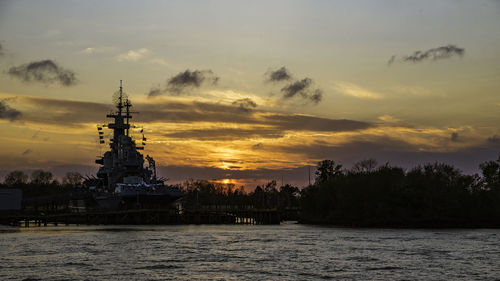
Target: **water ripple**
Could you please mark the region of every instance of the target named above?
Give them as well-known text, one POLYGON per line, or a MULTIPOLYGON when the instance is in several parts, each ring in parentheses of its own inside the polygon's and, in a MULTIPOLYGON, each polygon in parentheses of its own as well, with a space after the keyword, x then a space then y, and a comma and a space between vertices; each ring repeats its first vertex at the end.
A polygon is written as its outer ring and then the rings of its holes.
POLYGON ((0 280, 212 280, 321 280, 336 279, 367 280, 460 280, 494 280, 500 276, 500 269, 496 261, 500 260, 500 230, 415 230, 393 229, 356 229, 285 224, 278 226, 231 225, 167 226, 115 226, 47 227, 24 229, 0 228, 0 280))

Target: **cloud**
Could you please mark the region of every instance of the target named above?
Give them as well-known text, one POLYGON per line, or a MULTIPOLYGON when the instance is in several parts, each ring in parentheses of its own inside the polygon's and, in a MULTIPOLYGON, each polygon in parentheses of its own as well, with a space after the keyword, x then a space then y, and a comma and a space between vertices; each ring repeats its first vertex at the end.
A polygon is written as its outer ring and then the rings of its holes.
POLYGON ((256 150, 254 149, 259 149, 263 148, 263 144, 260 142, 252 146, 252 149, 256 150))
POLYGON ((4 100, 0 100, 0 119, 7 119, 11 121, 13 121, 19 119, 22 115, 23 114, 19 111, 15 109, 10 107, 6 102, 7 102, 7 99, 2 99, 4 100))
POLYGON ((27 149, 20 155, 25 156, 33 152, 32 150, 28 148, 29 149, 27 149))
POLYGON ((243 99, 239 99, 232 102, 233 105, 235 105, 239 106, 239 109, 245 112, 249 112, 253 109, 257 107, 257 105, 254 101, 249 98, 245 98, 243 99))
POLYGON ((91 47, 89 47, 81 51, 82 53, 89 54, 93 54, 95 52, 95 48, 91 47))
POLYGON ((387 115, 388 114, 380 116, 379 115, 378 119, 384 122, 389 123, 396 123, 400 121, 399 119, 394 117, 395 116, 387 115))
POLYGON ((454 45, 448 45, 446 46, 442 46, 437 48, 433 48, 425 51, 415 51, 412 55, 404 57, 403 60, 405 61, 418 62, 429 59, 436 60, 449 58, 456 55, 463 56, 466 50, 458 47, 454 45))
POLYGON ((0 57, 4 56, 4 49, 2 44, 0 42, 0 57))
POLYGON ((319 103, 322 99, 323 95, 323 91, 319 89, 316 89, 309 97, 309 99, 315 103, 315 104, 319 103))
POLYGON ((286 99, 292 98, 296 96, 300 96, 304 99, 308 99, 316 104, 322 100, 323 93, 320 89, 310 90, 313 80, 307 77, 301 80, 297 80, 283 87, 281 90, 283 93, 283 97, 286 99))
POLYGON ((170 86, 175 88, 180 87, 187 87, 191 86, 195 87, 199 87, 204 80, 208 76, 212 76, 212 83, 217 83, 218 79, 217 77, 213 77, 213 72, 210 70, 203 70, 205 71, 196 70, 192 71, 188 70, 181 72, 174 76, 170 78, 167 84, 170 86))
MULTIPOLYGON (((439 60, 446 59, 456 56, 463 57, 465 53, 465 49, 456 46, 456 45, 449 44, 447 45, 429 49, 424 51, 418 50, 413 53, 414 54, 403 56, 400 60, 403 62, 410 62, 417 63, 428 60, 435 61, 439 60)), ((396 59, 396 55, 393 55, 388 62, 388 65, 391 65, 396 59)))
POLYGON ((452 132, 450 138, 451 141, 454 142, 458 142, 459 140, 459 133, 457 132, 452 132))
POLYGON ((500 144, 500 136, 496 135, 494 135, 490 137, 486 140, 490 143, 495 144, 500 144))
POLYGON ((226 128, 208 129, 204 129, 184 130, 166 134, 164 136, 171 138, 191 139, 202 140, 214 140, 218 141, 235 140, 239 140, 256 138, 260 139, 265 138, 270 138, 274 139, 283 137, 284 135, 283 130, 278 130, 274 128, 261 128, 257 127, 255 128, 226 128))
POLYGON ((148 94, 149 97, 158 96, 164 93, 165 91, 160 88, 162 87, 158 86, 156 87, 151 88, 148 94))
POLYGON ((207 83, 207 82, 213 85, 217 84, 220 78, 216 75, 210 70, 197 70, 191 71, 188 69, 183 72, 178 73, 177 75, 173 76, 167 80, 166 86, 163 88, 159 86, 152 88, 148 94, 149 97, 157 96, 165 93, 169 93, 175 95, 179 95, 184 93, 186 89, 198 88, 207 83))
POLYGON ((396 58, 396 56, 395 55, 391 56, 391 57, 388 61, 387 63, 389 66, 392 65, 393 61, 394 62, 396 58))
MULTIPOLYGON (((105 104, 89 102, 75 101, 60 99, 54 99, 38 97, 22 96, 17 97, 23 105, 27 107, 23 112, 23 121, 31 122, 41 124, 48 124, 72 127, 80 127, 86 123, 92 123, 94 124, 102 120, 103 112, 108 112, 112 106, 105 104)), ((37 137, 38 133, 33 136, 37 137)))
POLYGON ((305 78, 301 80, 298 80, 282 88, 281 91, 284 92, 284 97, 286 98, 290 98, 295 96, 295 95, 299 94, 304 97, 307 97, 307 91, 312 82, 311 78, 305 78))
POLYGON ((24 82, 30 82, 55 83, 59 83, 64 86, 71 86, 76 84, 78 80, 77 79, 74 72, 70 70, 61 67, 52 60, 42 60, 33 62, 32 62, 15 67, 11 67, 8 71, 8 74, 13 77, 17 78, 24 82))
POLYGON ((139 60, 146 56, 150 51, 146 48, 140 48, 142 49, 134 50, 129 50, 128 52, 120 54, 116 57, 116 60, 120 62, 125 61, 134 61, 134 62, 139 60))
MULTIPOLYGON (((311 78, 306 77, 300 80, 295 80, 282 87, 281 90, 284 99, 290 99, 298 96, 302 98, 310 101, 317 105, 323 98, 323 91, 320 89, 312 89, 313 81, 311 78)), ((289 81, 292 79, 292 75, 284 66, 279 69, 275 70, 268 70, 265 74, 266 78, 266 82, 280 82, 289 81)))
POLYGON ((306 115, 294 114, 279 114, 277 113, 273 114, 271 113, 263 117, 265 118, 263 124, 272 125, 282 130, 312 131, 334 132, 349 131, 355 131, 369 128, 374 126, 373 124, 365 122, 343 119, 334 119, 324 118, 306 115))
MULTIPOLYGON (((88 55, 93 55, 105 53, 108 53, 116 51, 117 49, 116 47, 108 46, 91 46, 93 47, 88 47, 80 51, 80 53, 88 55)), ((117 60, 120 55, 116 57, 117 60)))
POLYGON ((357 98, 362 99, 379 99, 383 98, 383 95, 379 93, 360 87, 352 83, 346 82, 337 82, 335 86, 335 87, 340 93, 357 98))
MULTIPOLYGON (((137 116, 137 122, 158 123, 200 123, 212 122, 220 124, 241 124, 246 126, 242 130, 253 130, 253 132, 247 131, 242 133, 248 135, 261 133, 269 135, 272 133, 263 129, 274 129, 277 135, 283 135, 282 131, 292 130, 299 131, 313 131, 330 132, 355 131, 375 127, 372 123, 343 119, 332 119, 299 114, 288 114, 254 110, 250 112, 242 111, 240 107, 232 104, 225 104, 193 101, 189 102, 162 100, 157 100, 153 103, 134 103, 134 111, 141 112, 137 116)), ((112 107, 110 104, 24 96, 19 96, 20 101, 26 106, 26 112, 23 112, 23 120, 29 122, 74 127, 80 127, 86 124, 97 124, 112 107)), ((252 100, 247 101, 238 101, 246 104, 251 104, 252 100)))
POLYGON ((274 71, 272 70, 268 70, 265 74, 266 78, 267 76, 267 81, 272 82, 278 82, 283 81, 290 80, 292 77, 288 70, 284 67, 284 66, 274 71))
POLYGON ((240 110, 240 108, 229 105, 197 102, 187 103, 166 102, 154 105, 138 104, 134 107, 141 113, 138 116, 142 122, 188 123, 195 122, 208 122, 238 124, 243 124, 247 126, 260 127, 258 126, 270 127, 279 134, 283 131, 287 130, 298 131, 313 131, 330 132, 355 131, 373 127, 376 125, 366 122, 343 119, 333 119, 318 117, 307 115, 278 113, 262 111, 254 111, 249 114, 240 110))

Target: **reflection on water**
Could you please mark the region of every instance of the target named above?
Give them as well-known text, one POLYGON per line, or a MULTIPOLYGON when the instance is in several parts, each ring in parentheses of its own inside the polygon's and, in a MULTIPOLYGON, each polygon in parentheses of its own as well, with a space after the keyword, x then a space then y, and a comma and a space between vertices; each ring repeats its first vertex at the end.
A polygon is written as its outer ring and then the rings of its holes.
POLYGON ((500 268, 497 263, 500 258, 500 230, 416 230, 382 229, 354 229, 283 224, 278 226, 248 225, 119 226, 45 227, 21 228, 0 227, 0 280, 99 280, 194 280, 198 279, 253 280, 278 280, 359 279, 382 280, 393 279, 474 280, 494 279, 500 277, 500 268))

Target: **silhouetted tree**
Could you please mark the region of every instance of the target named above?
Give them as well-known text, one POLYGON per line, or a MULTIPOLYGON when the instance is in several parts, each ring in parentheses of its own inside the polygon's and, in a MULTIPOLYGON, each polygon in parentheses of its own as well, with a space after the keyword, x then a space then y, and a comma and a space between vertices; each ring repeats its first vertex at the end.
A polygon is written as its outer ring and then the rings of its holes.
POLYGON ((316 173, 315 171, 316 177, 316 182, 319 183, 327 182, 335 177, 342 175, 342 165, 336 164, 335 161, 331 160, 324 160, 320 162, 318 162, 318 165, 316 173))
POLYGON ((9 186, 12 186, 26 184, 28 180, 28 175, 21 171, 11 171, 6 177, 4 181, 5 184, 9 186))
POLYGON ((64 185, 68 185, 73 186, 79 185, 83 182, 84 178, 80 173, 76 172, 67 172, 65 176, 63 177, 62 182, 64 185))
POLYGON ((282 186, 280 187, 279 196, 280 208, 294 208, 299 206, 298 202, 298 198, 300 194, 299 188, 291 185, 289 184, 284 185, 286 186, 282 186))
POLYGON ((53 175, 51 172, 40 170, 35 170, 37 171, 33 171, 31 177, 31 184, 38 185, 48 185, 52 183, 53 183, 53 175))
POLYGON ((250 196, 252 199, 252 205, 256 208, 263 208, 265 205, 265 200, 266 198, 264 190, 262 189, 260 185, 258 185, 250 195, 250 196))
POLYGON ((377 165, 377 161, 375 159, 371 158, 369 159, 361 160, 353 165, 352 171, 356 173, 367 172, 369 172, 374 171, 377 165))
POLYGON ((483 182, 484 188, 488 189, 489 190, 499 190, 500 192, 500 157, 495 161, 490 161, 480 164, 480 168, 482 172, 483 178, 483 182))

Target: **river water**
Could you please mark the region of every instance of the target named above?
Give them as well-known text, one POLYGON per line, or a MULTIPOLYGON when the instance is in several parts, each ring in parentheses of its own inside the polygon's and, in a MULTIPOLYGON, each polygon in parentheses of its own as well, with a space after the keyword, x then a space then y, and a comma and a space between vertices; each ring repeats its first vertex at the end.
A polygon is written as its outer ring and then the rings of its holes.
POLYGON ((371 280, 500 280, 500 230, 470 229, 425 230, 391 229, 358 229, 285 224, 271 226, 253 225, 112 226, 69 226, 18 228, 0 227, 0 280, 252 280, 310 280, 333 279, 371 280))

